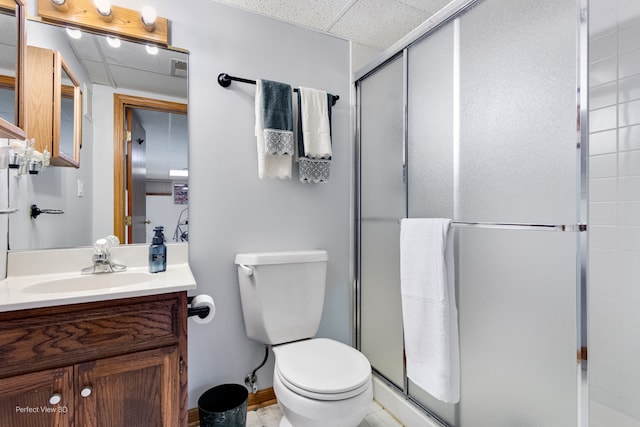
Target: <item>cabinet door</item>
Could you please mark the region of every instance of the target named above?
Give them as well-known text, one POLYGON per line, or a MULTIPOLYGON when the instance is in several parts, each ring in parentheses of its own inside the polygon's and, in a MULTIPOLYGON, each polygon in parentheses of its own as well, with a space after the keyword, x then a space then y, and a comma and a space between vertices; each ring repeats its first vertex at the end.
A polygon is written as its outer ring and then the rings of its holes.
POLYGON ((73 371, 71 366, 67 368, 48 370, 12 377, 0 380, 0 426, 23 427, 67 427, 72 425, 71 418, 73 414, 73 371))
POLYGON ((180 401, 179 372, 179 355, 177 345, 127 355, 108 358, 76 365, 76 388, 79 425, 86 427, 108 427, 131 426, 142 427, 175 426, 179 424, 180 401))

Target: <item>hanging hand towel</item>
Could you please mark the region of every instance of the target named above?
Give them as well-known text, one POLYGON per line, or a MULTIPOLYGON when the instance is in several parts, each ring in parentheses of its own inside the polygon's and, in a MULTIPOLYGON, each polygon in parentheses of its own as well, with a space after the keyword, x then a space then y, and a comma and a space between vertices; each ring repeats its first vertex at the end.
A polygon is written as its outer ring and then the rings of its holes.
POLYGON ((255 106, 256 124, 255 133, 257 140, 258 162, 258 173, 260 178, 291 178, 292 164, 292 156, 294 151, 293 136, 293 118, 291 86, 286 84, 264 80, 257 80, 256 85, 255 106))
POLYGON ((459 402, 460 386, 459 346, 458 337, 458 318, 455 299, 455 287, 453 245, 453 233, 448 233, 451 219, 403 219, 401 223, 400 252, 401 290, 407 375, 415 384, 439 400, 449 403, 459 402))
POLYGON ((299 88, 300 100, 300 109, 302 126, 304 149, 306 157, 311 158, 330 158, 332 154, 331 145, 329 117, 328 116, 328 108, 327 93, 324 91, 302 87, 299 88))
POLYGON ((333 95, 327 93, 322 91, 316 91, 312 89, 301 88, 298 92, 298 160, 300 181, 317 183, 324 182, 328 182, 330 176, 331 164, 331 110, 333 102, 333 95), (327 117, 329 141, 329 155, 326 155, 327 150, 325 149, 323 158, 317 158, 318 151, 316 147, 311 147, 314 151, 316 155, 307 153, 305 146, 308 144, 312 146, 320 142, 321 138, 314 138, 314 135, 318 135, 318 129, 309 129, 309 125, 314 121, 309 121, 303 122, 303 117, 309 116, 312 112, 302 110, 309 105, 303 101, 303 92, 312 91, 325 94, 326 102, 326 113, 317 113, 327 117), (305 135, 314 141, 310 143, 307 141, 305 135))

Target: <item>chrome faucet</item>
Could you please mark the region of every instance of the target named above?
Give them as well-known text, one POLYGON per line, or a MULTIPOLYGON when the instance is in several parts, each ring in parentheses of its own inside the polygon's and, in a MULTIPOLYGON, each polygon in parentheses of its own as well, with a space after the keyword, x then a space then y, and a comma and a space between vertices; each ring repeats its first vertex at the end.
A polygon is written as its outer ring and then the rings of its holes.
POLYGON ((110 273, 124 271, 126 270, 126 266, 121 264, 114 263, 111 259, 111 247, 119 245, 120 243, 117 237, 112 235, 105 238, 99 239, 94 243, 94 252, 92 256, 92 261, 93 265, 82 269, 80 274, 87 274, 110 273))

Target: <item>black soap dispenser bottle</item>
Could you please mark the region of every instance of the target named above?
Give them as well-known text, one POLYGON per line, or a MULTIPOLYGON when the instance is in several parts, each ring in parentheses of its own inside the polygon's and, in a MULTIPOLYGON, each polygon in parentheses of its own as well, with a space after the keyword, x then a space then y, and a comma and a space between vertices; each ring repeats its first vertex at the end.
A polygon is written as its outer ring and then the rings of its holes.
POLYGON ((152 243, 149 249, 149 271, 152 273, 162 272, 166 270, 166 254, 167 250, 162 226, 154 227, 154 236, 152 240, 152 243))

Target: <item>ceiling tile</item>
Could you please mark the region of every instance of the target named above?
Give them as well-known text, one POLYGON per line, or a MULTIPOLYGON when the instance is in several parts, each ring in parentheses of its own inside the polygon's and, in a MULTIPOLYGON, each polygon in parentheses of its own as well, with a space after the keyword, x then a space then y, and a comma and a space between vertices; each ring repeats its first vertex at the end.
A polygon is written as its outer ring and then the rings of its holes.
POLYGON ((149 72, 132 68, 110 65, 109 69, 117 87, 124 88, 135 89, 166 96, 177 97, 183 97, 188 90, 186 78, 179 78, 158 74, 154 74, 151 78, 149 72))
POLYGON ((370 47, 384 50, 400 39, 432 15, 427 12, 423 11, 396 0, 360 0, 340 18, 329 32, 370 47))
POLYGON ((250 10, 260 14, 286 21, 313 28, 323 30, 334 20, 351 1, 349 0, 298 0, 294 1, 288 0, 220 0, 220 2, 250 10))
POLYGON ((452 0, 397 0, 402 3, 428 13, 429 17, 433 15, 440 10, 446 6, 452 0))
POLYGON ((69 37, 66 38, 69 44, 72 48, 77 57, 94 61, 101 61, 102 59, 100 53, 97 48, 96 41, 95 41, 97 36, 88 33, 84 33, 80 39, 73 39, 69 37))
POLYGON ((87 72, 90 77, 92 83, 103 84, 101 85, 111 86, 111 84, 104 62, 98 61, 84 60, 83 63, 87 72))

